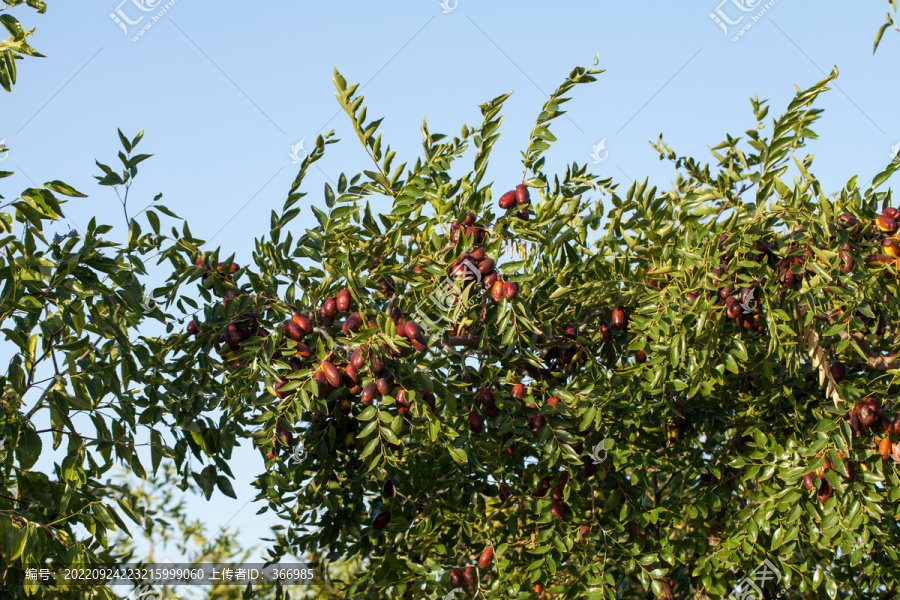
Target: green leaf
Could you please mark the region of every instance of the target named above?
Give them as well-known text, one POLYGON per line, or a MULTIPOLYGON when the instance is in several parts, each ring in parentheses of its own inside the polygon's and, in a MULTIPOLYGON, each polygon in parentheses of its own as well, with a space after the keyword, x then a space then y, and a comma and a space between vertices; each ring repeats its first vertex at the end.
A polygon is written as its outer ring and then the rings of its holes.
POLYGON ((31 430, 23 430, 20 435, 15 450, 16 457, 19 463, 19 468, 25 471, 29 470, 37 462, 42 450, 42 441, 39 435, 35 432, 31 430))
POLYGON ((217 477, 217 486, 220 491, 225 495, 234 499, 236 499, 236 495, 234 491, 230 480, 225 476, 221 475, 217 477))
POLYGON ((88 196, 79 192, 67 184, 61 181, 56 180, 44 184, 44 187, 54 192, 73 197, 86 198, 88 196))

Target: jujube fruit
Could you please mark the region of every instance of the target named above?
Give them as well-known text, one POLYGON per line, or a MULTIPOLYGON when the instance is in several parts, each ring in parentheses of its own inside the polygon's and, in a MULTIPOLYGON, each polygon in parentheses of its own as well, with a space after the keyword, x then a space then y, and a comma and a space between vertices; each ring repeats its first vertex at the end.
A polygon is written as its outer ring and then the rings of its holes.
POLYGON ((481 433, 483 426, 483 422, 479 415, 473 411, 469 413, 468 420, 469 427, 472 432, 477 434, 481 433))
POLYGON ((361 402, 364 404, 369 404, 373 401, 377 388, 376 384, 373 382, 369 382, 363 389, 361 396, 361 402))
POLYGON ((337 388, 341 386, 341 377, 336 367, 331 363, 327 361, 323 361, 321 364, 321 368, 328 382, 333 388, 337 388))
POLYGON ((507 210, 517 205, 516 191, 509 191, 502 195, 499 200, 498 204, 501 209, 507 210))
POLYGON ((323 312, 330 317, 334 317, 337 313, 337 304, 335 298, 328 298, 322 305, 323 312))
POLYGON ((349 309, 351 301, 351 295, 348 289, 342 289, 339 293, 337 297, 336 304, 337 310, 341 312, 345 312, 349 309))
POLYGON ((373 521, 373 525, 374 529, 378 530, 382 530, 390 523, 391 517, 390 512, 386 511, 380 511, 375 517, 373 521))
POLYGON ((479 566, 483 569, 489 569, 492 564, 494 551, 492 547, 488 546, 483 551, 480 556, 479 561, 479 566))
POLYGON ((515 194, 518 206, 528 205, 530 202, 530 194, 528 189, 524 184, 519 184, 515 190, 515 194))
POLYGON ((460 588, 463 583, 463 578, 462 571, 458 568, 451 568, 450 577, 450 584, 452 588, 460 588))

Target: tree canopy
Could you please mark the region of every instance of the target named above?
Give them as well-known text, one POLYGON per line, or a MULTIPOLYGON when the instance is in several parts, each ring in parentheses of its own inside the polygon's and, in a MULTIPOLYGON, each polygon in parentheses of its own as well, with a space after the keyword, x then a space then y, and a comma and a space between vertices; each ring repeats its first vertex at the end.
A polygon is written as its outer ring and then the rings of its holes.
MULTIPOLYGON (((723 598, 765 566, 773 573, 757 592, 765 597, 890 596, 898 587, 900 420, 896 327, 900 215, 885 184, 900 166, 896 159, 868 182, 853 176, 840 191, 823 190, 805 148, 822 113, 815 103, 839 74, 836 69, 769 116, 769 103, 753 97, 747 130, 712 146, 710 162, 680 155, 660 138, 652 146, 679 172, 675 186, 663 191, 644 180, 625 189, 574 161, 558 174, 545 170, 545 154, 557 140, 552 127, 577 87, 602 75, 596 64, 574 69, 541 108, 522 155, 522 181, 485 181, 507 94, 480 105, 483 120, 449 137, 422 126, 423 154, 401 163, 369 116, 357 87, 334 70, 336 97, 373 164, 367 171, 341 177, 310 203, 316 227, 297 230, 306 172, 336 141, 333 131, 317 138, 266 235, 255 240, 251 262, 239 266, 228 249, 206 250, 187 225, 158 201, 139 216, 127 216, 127 191, 147 155, 136 151, 143 137, 120 134, 119 167, 98 163, 97 183, 121 191, 129 227, 126 243, 109 240, 110 226, 92 220, 83 233, 59 234, 66 199, 85 196, 60 180, 29 188, 2 207, 0 323, 13 356, 2 378, 0 473, 0 580, 12 594, 40 598, 112 597, 108 588, 72 589, 26 580, 26 569, 62 564, 116 563, 134 554, 111 543, 122 532, 150 532, 157 521, 142 496, 107 479, 116 464, 147 480, 168 472, 181 489, 234 496, 229 458, 242 442, 260 448, 257 502, 284 521, 269 549, 272 558, 313 555, 324 563, 354 562, 341 594, 354 598, 447 598, 454 591, 481 598, 723 598), (48 473, 34 467, 46 445, 66 452, 48 473), (148 293, 149 264, 168 275, 148 293), (474 156, 462 175, 453 175, 469 149, 474 156), (49 414, 50 429, 37 429, 37 414, 49 414)), ((5 21, 17 45, 6 52, 4 88, 15 82, 15 54, 32 54, 19 29, 5 21)), ((244 597, 281 596, 282 590, 256 590, 244 597)))

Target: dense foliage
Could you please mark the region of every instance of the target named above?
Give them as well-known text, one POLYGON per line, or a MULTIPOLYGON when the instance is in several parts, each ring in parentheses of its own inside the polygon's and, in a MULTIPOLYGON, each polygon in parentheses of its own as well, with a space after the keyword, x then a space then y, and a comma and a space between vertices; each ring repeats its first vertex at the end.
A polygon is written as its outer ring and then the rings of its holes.
POLYGON ((372 169, 339 180, 310 205, 318 226, 299 232, 296 225, 306 172, 336 140, 332 133, 317 138, 268 234, 255 241, 251 264, 241 265, 193 237, 187 225, 162 230, 174 214, 156 201, 138 217, 128 217, 128 189, 146 155, 134 151, 142 138, 121 135, 120 169, 99 163, 98 183, 120 191, 130 235, 123 244, 107 240, 108 224, 62 235, 63 197, 83 196, 59 180, 25 190, 2 212, 0 322, 13 355, 3 379, 0 470, 0 580, 12 594, 51 598, 109 597, 108 589, 62 590, 25 581, 25 569, 61 563, 115 562, 133 556, 133 547, 114 547, 112 531, 152 534, 164 513, 188 520, 180 508, 149 507, 146 495, 103 479, 119 463, 140 478, 173 477, 182 489, 233 495, 229 460, 236 445, 250 442, 260 448, 259 500, 285 522, 271 548, 272 557, 311 554, 326 562, 350 559, 355 572, 344 593, 352 598, 445 598, 455 587, 481 598, 658 598, 720 597, 764 563, 779 575, 764 591, 768 596, 882 596, 897 588, 900 427, 896 326, 900 215, 883 186, 900 166, 897 159, 867 183, 854 178, 833 194, 823 190, 803 149, 821 112, 814 104, 838 72, 802 91, 773 119, 767 103, 753 98, 751 128, 713 147, 711 164, 680 155, 660 138, 653 147, 678 170, 677 183, 667 192, 640 182, 625 190, 574 161, 560 173, 547 173, 544 154, 557 139, 551 129, 573 89, 603 73, 594 66, 574 69, 543 106, 522 156, 523 180, 496 185, 484 180, 508 95, 481 105, 483 121, 450 138, 423 127, 423 157, 399 165, 353 86, 335 71, 336 96, 373 163, 372 169), (47 473, 35 468, 45 444, 65 449, 65 458, 47 473), (151 262, 170 274, 162 287, 145 290, 151 262), (51 427, 39 430, 34 421, 45 413, 51 427))

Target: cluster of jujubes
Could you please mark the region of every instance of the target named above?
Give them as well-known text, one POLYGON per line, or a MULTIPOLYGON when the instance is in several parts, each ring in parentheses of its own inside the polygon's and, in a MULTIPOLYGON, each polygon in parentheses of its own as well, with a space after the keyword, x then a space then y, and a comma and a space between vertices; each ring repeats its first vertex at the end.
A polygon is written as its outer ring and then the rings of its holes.
MULTIPOLYGON (((476 583, 478 573, 474 566, 466 566, 462 568, 457 567, 451 568, 449 579, 450 586, 455 589, 460 588, 464 585, 471 589, 476 583)), ((493 565, 494 551, 493 547, 489 546, 482 551, 479 557, 478 564, 481 570, 489 571, 493 565)), ((489 577, 487 572, 482 579, 485 583, 489 577)))
POLYGON ((514 283, 502 280, 498 271, 495 259, 487 256, 485 248, 481 246, 476 246, 451 263, 448 275, 463 289, 480 280, 484 289, 489 291, 491 300, 494 304, 498 304, 502 298, 510 300, 517 295, 518 289, 514 283))
MULTIPOLYGON (((628 346, 632 338, 628 336, 629 330, 629 319, 628 310, 622 305, 611 310, 609 321, 602 317, 593 328, 587 319, 580 327, 570 323, 562 325, 562 335, 538 338, 538 343, 541 348, 541 355, 549 364, 551 368, 558 368, 568 377, 573 375, 594 356, 595 352, 607 348, 616 351, 620 344, 628 346)), ((638 348, 633 354, 635 364, 645 364, 648 359, 646 351, 638 348)), ((604 316, 602 311, 593 311, 591 315, 604 316)))
POLYGON ((500 209, 508 211, 507 216, 514 216, 519 219, 527 221, 530 217, 528 206, 530 205, 530 194, 526 186, 520 184, 513 190, 507 192, 502 195, 498 202, 500 209))
POLYGON ((891 445, 891 433, 895 439, 900 438, 900 411, 892 417, 884 412, 882 404, 873 398, 864 398, 854 406, 853 410, 849 411, 845 419, 853 433, 857 436, 863 437, 870 433, 875 436, 872 441, 873 446, 885 460, 892 455, 896 461, 900 463, 900 442, 891 445))

